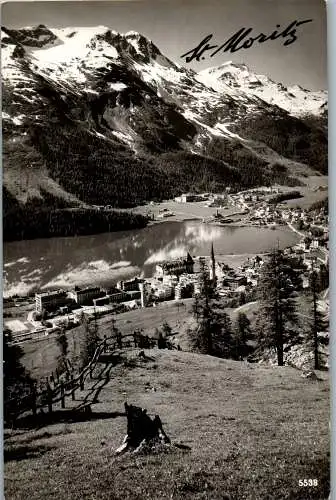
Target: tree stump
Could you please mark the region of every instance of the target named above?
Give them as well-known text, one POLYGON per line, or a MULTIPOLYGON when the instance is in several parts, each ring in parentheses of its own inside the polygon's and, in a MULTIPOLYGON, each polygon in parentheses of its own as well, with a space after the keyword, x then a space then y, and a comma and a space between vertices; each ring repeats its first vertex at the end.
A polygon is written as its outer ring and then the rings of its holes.
POLYGON ((156 443, 166 444, 170 443, 170 439, 163 430, 162 423, 160 418, 157 414, 153 420, 147 415, 147 410, 137 406, 129 405, 125 401, 125 409, 127 420, 127 433, 121 446, 116 450, 116 454, 120 454, 130 450, 134 451, 135 453, 140 451, 145 445, 153 445, 156 443))

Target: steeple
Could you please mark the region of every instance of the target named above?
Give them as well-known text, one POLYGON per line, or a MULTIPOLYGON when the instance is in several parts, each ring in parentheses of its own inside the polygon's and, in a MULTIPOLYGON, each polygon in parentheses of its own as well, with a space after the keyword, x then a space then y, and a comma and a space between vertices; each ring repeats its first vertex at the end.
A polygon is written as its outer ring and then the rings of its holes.
POLYGON ((193 263, 194 262, 192 257, 191 256, 189 252, 187 254, 187 262, 192 262, 193 263))
POLYGON ((186 262, 185 260, 186 266, 187 273, 188 273, 192 274, 194 271, 194 261, 189 252, 187 254, 186 262))
POLYGON ((214 250, 213 243, 212 241, 210 257, 211 258, 210 269, 210 278, 214 284, 216 281, 216 264, 214 250))
POLYGON ((214 251, 213 243, 212 241, 211 250, 211 258, 212 264, 215 260, 214 251))

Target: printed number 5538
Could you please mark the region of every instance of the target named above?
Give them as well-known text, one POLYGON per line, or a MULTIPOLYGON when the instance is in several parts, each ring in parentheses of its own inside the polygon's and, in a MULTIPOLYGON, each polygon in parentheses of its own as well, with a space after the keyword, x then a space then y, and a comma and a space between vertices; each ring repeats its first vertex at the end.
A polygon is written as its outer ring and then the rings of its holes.
POLYGON ((311 486, 317 486, 318 484, 318 480, 316 479, 300 479, 299 482, 299 486, 306 486, 304 487, 311 486))

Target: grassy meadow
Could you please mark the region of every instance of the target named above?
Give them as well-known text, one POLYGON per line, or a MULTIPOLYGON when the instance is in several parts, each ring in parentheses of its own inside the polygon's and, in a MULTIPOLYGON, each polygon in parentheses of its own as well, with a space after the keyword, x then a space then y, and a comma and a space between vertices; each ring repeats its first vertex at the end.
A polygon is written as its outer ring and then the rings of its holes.
MULTIPOLYGON (((179 499, 217 499, 256 500, 279 499, 296 500, 327 499, 329 490, 329 386, 326 372, 316 372, 318 380, 303 378, 300 371, 290 367, 272 367, 220 359, 208 356, 176 351, 160 351, 155 349, 146 352, 146 360, 139 358, 137 351, 129 351, 124 362, 111 368, 110 377, 99 390, 98 402, 92 406, 93 413, 80 423, 55 417, 55 422, 35 430, 5 430, 5 500, 50 500, 104 499, 108 500, 179 499), (115 456, 114 451, 121 443, 126 431, 126 418, 122 414, 125 399, 128 403, 145 407, 150 415, 159 414, 165 430, 173 442, 187 445, 191 450, 183 450, 170 445, 154 454, 115 456), (317 487, 299 486, 299 479, 317 479, 317 487)), ((76 404, 93 392, 87 390, 76 393, 76 404)))

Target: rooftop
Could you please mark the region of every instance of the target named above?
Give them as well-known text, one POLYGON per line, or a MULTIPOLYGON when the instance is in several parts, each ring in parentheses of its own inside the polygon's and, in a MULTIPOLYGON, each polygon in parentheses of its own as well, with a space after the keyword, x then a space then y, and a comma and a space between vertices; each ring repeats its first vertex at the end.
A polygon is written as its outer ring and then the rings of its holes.
POLYGON ((83 293, 87 293, 93 291, 91 292, 96 291, 101 291, 101 289, 98 285, 97 287, 88 287, 81 289, 73 290, 78 294, 83 293))
POLYGON ((39 297, 41 298, 49 296, 53 296, 62 295, 66 293, 65 291, 61 289, 62 290, 57 290, 44 292, 38 293, 35 294, 35 297, 39 297))
POLYGON ((163 262, 158 265, 160 265, 165 268, 167 268, 182 264, 189 263, 194 263, 194 261, 190 254, 188 253, 186 257, 182 257, 175 259, 167 261, 163 261, 163 262))

